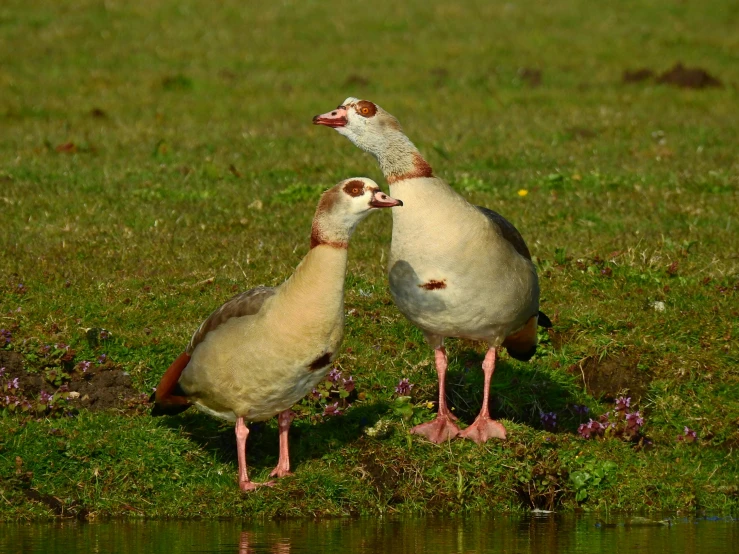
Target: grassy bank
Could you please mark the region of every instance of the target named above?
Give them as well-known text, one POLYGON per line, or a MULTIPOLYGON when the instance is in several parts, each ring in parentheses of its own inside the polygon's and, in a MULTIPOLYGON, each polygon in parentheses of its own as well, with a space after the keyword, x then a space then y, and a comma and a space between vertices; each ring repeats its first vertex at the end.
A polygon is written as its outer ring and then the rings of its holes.
MULTIPOLYGON (((557 510, 730 510, 739 503, 738 260, 737 246, 739 77, 736 5, 731 3, 629 2, 607 7, 577 0, 453 6, 425 2, 381 3, 370 9, 314 1, 261 7, 240 2, 76 2, 75 6, 11 1, 0 7, 0 350, 2 394, 20 399, 0 401, 0 519, 39 518, 58 514, 96 517, 366 514, 380 511, 557 510), (351 246, 346 298, 347 332, 337 369, 357 383, 348 399, 342 416, 324 416, 327 399, 302 402, 291 434, 294 477, 248 496, 238 492, 233 429, 194 412, 171 418, 151 419, 143 400, 202 319, 235 292, 284 280, 308 249, 310 223, 320 191, 346 177, 366 175, 385 185, 374 160, 331 131, 311 125, 311 119, 351 95, 371 99, 396 115, 436 171, 470 199, 504 214, 523 232, 539 266, 543 309, 556 323, 531 363, 503 358, 494 377, 492 410, 509 428, 509 440, 480 446, 460 441, 436 447, 406 433, 410 424, 432 418, 436 386, 431 351, 389 300, 385 272, 391 224, 389 213, 376 214, 358 229, 351 246), (618 397, 628 397, 645 421, 633 436, 580 437, 578 426, 611 412, 618 397), (414 385, 408 399, 394 391, 403 377, 414 385), (69 400, 61 385, 81 394, 69 400)), ((464 423, 472 422, 482 401, 481 345, 450 340, 449 400, 464 423)), ((275 421, 255 426, 247 448, 254 479, 265 479, 278 458, 275 421)))

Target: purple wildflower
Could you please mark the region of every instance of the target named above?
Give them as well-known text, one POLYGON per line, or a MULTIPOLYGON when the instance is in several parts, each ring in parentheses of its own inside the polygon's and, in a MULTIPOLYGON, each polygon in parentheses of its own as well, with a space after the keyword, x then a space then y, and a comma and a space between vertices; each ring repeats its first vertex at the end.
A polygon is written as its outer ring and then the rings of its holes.
POLYGON ((5 367, 0 367, 0 377, 3 377, 5 373, 5 367))
POLYGON ((644 424, 644 420, 639 411, 635 411, 637 412, 627 413, 626 416, 627 428, 634 430, 638 430, 644 424))
POLYGON ((680 441, 693 442, 697 440, 697 432, 693 430, 686 426, 685 425, 683 435, 680 435, 676 438, 680 441))
POLYGON ((324 407, 324 411, 323 415, 326 416, 334 416, 341 415, 341 410, 338 405, 338 401, 332 405, 327 405, 324 407))
POLYGON ((349 378, 347 379, 342 379, 342 383, 343 387, 346 392, 352 392, 355 388, 355 383, 353 379, 353 376, 349 376, 349 378))
POLYGON ((88 371, 92 365, 90 361, 83 361, 79 363, 79 367, 82 371, 84 373, 88 371))
POLYGON ((64 343, 58 343, 54 345, 57 350, 68 350, 70 346, 64 343))
POLYGON ((588 423, 581 424, 578 428, 578 432, 583 438, 588 439, 592 437, 597 436, 605 431, 606 426, 599 422, 597 422, 592 419, 590 419, 588 423))
POLYGON ((20 404, 20 400, 15 396, 11 395, 11 396, 6 395, 5 398, 5 405, 9 406, 12 405, 17 406, 20 404))
POLYGON ((589 413, 589 409, 586 405, 573 404, 572 407, 573 411, 578 415, 583 416, 588 414, 589 413))
POLYGON ((8 390, 17 390, 19 387, 19 378, 15 377, 12 381, 9 382, 7 386, 8 390))
POLYGON ((396 393, 402 396, 407 396, 410 394, 411 390, 415 385, 410 383, 408 378, 402 378, 399 382, 395 389, 396 393))
POLYGON ((315 388, 313 388, 309 395, 312 400, 318 400, 321 396, 320 392, 315 388))
POLYGON ((105 354, 101 354, 98 358, 97 360, 98 364, 104 364, 107 360, 107 355, 105 354))
POLYGON ((109 331, 105 329, 101 329, 99 336, 101 340, 106 340, 108 339, 110 335, 109 331))
POLYGON ((333 383, 337 383, 341 378, 341 372, 337 368, 333 368, 329 373, 327 377, 327 379, 333 383))
POLYGON ((547 412, 549 413, 540 412, 540 418, 541 422, 545 429, 549 431, 553 431, 556 427, 557 423, 557 414, 554 412, 547 412))
POLYGON ((12 337, 12 333, 8 330, 3 328, 4 329, 0 329, 0 344, 9 344, 11 341, 12 337))
POLYGON ((51 405, 52 395, 51 395, 45 391, 42 390, 40 393, 39 401, 43 404, 51 405))
POLYGON ((631 399, 630 397, 619 397, 616 401, 615 411, 619 412, 623 412, 630 407, 631 399))

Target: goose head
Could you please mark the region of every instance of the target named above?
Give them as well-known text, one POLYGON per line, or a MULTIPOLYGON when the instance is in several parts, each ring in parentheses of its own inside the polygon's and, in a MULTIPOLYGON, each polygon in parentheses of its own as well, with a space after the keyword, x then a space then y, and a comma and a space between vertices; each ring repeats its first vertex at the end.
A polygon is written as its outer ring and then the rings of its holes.
POLYGON ((313 119, 314 124, 333 128, 360 148, 370 153, 377 155, 388 147, 388 142, 401 137, 405 139, 400 124, 396 118, 371 101, 349 97, 335 109, 320 115, 316 115, 313 119))
POLYGON ((389 208, 403 205, 402 201, 391 197, 382 191, 374 180, 362 177, 354 177, 341 182, 324 192, 319 202, 314 219, 311 240, 312 247, 318 244, 347 244, 350 236, 357 224, 371 212, 381 208, 389 208))

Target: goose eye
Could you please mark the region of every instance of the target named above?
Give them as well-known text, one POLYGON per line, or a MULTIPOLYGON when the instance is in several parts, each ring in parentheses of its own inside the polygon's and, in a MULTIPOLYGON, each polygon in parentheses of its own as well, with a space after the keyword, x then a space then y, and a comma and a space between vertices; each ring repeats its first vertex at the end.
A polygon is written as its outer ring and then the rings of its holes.
POLYGON ((353 197, 363 196, 364 192, 364 183, 357 180, 347 182, 343 189, 345 193, 353 197))
POLYGON ((372 117, 376 114, 377 110, 376 105, 368 101, 362 100, 356 104, 356 112, 363 117, 368 118, 372 117))

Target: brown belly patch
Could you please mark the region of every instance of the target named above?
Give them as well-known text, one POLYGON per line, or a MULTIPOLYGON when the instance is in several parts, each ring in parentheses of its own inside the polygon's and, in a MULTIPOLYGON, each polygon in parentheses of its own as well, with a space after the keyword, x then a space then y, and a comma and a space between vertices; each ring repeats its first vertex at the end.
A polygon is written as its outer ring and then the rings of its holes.
POLYGON ((447 287, 446 280, 431 280, 426 283, 417 286, 426 290, 434 290, 443 289, 447 287))

